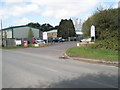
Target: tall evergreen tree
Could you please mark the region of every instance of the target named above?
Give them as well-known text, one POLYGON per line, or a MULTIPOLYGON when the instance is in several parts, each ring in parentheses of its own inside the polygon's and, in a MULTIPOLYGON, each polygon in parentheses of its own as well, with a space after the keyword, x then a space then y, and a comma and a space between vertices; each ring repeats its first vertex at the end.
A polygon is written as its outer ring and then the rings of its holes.
POLYGON ((67 20, 69 21, 69 27, 68 25, 69 29, 69 37, 74 37, 76 33, 75 32, 75 28, 72 20, 71 19, 67 20))
POLYGON ((74 37, 75 35, 75 29, 73 23, 71 19, 67 20, 67 19, 64 20, 62 19, 58 27, 58 37, 61 37, 65 39, 68 39, 68 37, 74 37))

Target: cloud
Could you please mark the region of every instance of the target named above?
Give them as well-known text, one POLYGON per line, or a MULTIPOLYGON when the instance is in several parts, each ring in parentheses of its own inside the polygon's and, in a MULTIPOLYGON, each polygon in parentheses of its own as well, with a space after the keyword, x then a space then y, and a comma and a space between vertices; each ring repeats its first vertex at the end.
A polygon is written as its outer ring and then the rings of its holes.
POLYGON ((10 3, 8 4, 18 3, 22 3, 24 1, 22 0, 1 0, 1 2, 10 3))
MULTIPOLYGON (((29 18, 34 18, 32 17, 39 16, 35 18, 52 18, 50 19, 52 20, 58 20, 62 19, 75 17, 79 18, 83 18, 82 17, 85 19, 92 14, 90 14, 91 12, 91 8, 93 12, 96 8, 98 4, 99 6, 100 2, 118 2, 118 0, 0 0, 3 2, 0 7, 0 20, 1 18, 8 21, 10 20, 8 19, 14 18, 12 19, 17 18, 21 18, 23 19, 19 20, 20 23, 28 22, 29 20, 29 18), (84 17, 83 16, 84 14, 84 17)), ((18 21, 16 21, 17 19, 15 21, 14 23, 15 25, 18 21)), ((116 6, 117 5, 113 6, 116 7, 116 6)), ((42 20, 44 19, 40 19, 42 20)), ((41 22, 43 21, 39 21, 41 22)))
POLYGON ((101 2, 119 2, 119 0, 101 0, 101 2))
POLYGON ((113 5, 113 8, 118 8, 118 3, 117 3, 113 5))
MULTIPOLYGON (((23 2, 21 1, 23 0, 19 0, 17 1, 19 2, 14 2, 14 0, 9 0, 8 1, 3 3, 3 4, 0 8, 0 18, 5 19, 7 19, 17 17, 22 17, 26 15, 27 14, 33 14, 34 13, 35 14, 39 12, 40 14, 40 10, 38 5, 32 4, 26 4, 23 2)), ((16 1, 18 0, 15 0, 16 1)))
POLYGON ((85 12, 90 9, 94 7, 99 1, 100 0, 5 0, 6 5, 5 10, 3 7, 4 11, 2 9, 3 14, 2 16, 6 15, 6 11, 8 13, 6 18, 13 16, 15 17, 24 16, 24 15, 29 13, 33 13, 48 17, 61 18, 75 17, 75 16, 79 15, 84 12, 85 12), (30 2, 30 4, 26 4, 25 2, 30 2))
POLYGON ((31 20, 27 18, 22 18, 18 20, 13 22, 12 24, 16 26, 17 25, 25 25, 31 22, 36 22, 33 20, 31 20))
POLYGON ((45 7, 45 10, 42 15, 45 16, 59 18, 68 18, 77 16, 81 14, 82 13, 86 12, 86 11, 91 9, 91 8, 95 7, 95 5, 100 1, 98 0, 41 0, 41 4, 40 2, 39 4, 45 7))
POLYGON ((37 6, 33 4, 34 5, 28 5, 14 6, 13 8, 13 12, 11 14, 14 16, 20 16, 30 13, 34 13, 38 10, 39 10, 38 6, 37 6))

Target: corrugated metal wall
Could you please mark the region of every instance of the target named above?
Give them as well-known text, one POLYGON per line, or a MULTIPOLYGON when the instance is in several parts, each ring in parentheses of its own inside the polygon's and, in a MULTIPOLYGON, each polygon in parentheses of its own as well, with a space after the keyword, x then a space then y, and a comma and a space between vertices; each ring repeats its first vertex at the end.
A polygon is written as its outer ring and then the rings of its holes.
MULTIPOLYGON (((18 28, 14 28, 13 31, 13 38, 28 38, 28 33, 30 29, 30 27, 22 27, 18 28)), ((34 36, 35 37, 39 37, 39 29, 37 29, 31 28, 33 32, 34 36)))

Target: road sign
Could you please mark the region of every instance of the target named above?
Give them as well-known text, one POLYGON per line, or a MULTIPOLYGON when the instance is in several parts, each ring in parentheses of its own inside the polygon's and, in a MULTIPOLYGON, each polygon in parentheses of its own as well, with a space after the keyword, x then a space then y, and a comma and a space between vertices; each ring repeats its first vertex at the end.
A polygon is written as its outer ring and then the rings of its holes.
POLYGON ((93 24, 91 27, 91 37, 95 37, 95 26, 93 24))
POLYGON ((22 44, 21 40, 15 40, 16 45, 21 45, 22 44))
POLYGON ((43 40, 47 40, 48 38, 47 32, 43 32, 43 40))

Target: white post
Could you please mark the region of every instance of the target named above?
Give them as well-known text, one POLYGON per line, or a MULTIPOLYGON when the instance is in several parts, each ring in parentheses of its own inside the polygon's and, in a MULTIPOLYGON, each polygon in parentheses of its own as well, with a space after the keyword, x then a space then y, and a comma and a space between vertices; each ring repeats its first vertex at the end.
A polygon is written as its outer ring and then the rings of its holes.
POLYGON ((91 40, 93 36, 94 38, 94 43, 95 41, 95 26, 93 24, 91 27, 91 40))
POLYGON ((0 89, 2 90, 2 49, 0 49, 0 89))
POLYGON ((47 45, 48 43, 48 37, 47 32, 43 32, 43 40, 46 40, 47 45))

